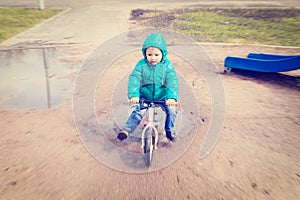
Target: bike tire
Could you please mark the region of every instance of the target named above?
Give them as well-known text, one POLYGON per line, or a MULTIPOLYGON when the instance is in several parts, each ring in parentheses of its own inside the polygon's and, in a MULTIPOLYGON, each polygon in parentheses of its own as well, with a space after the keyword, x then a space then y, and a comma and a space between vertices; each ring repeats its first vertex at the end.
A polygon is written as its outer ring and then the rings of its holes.
POLYGON ((149 167, 151 164, 153 156, 154 144, 154 131, 153 129, 149 129, 145 131, 144 142, 144 149, 145 159, 145 163, 146 167, 149 167))

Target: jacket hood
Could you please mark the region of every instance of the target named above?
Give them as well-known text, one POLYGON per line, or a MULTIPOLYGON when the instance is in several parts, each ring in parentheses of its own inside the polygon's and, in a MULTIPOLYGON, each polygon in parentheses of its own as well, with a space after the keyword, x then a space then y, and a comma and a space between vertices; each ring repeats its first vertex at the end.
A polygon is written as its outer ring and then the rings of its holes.
POLYGON ((150 47, 155 47, 161 50, 163 55, 162 61, 163 60, 164 62, 167 58, 168 51, 167 50, 167 45, 165 40, 163 36, 164 35, 162 35, 158 33, 152 33, 146 38, 143 44, 142 51, 144 57, 146 60, 146 49, 150 47))

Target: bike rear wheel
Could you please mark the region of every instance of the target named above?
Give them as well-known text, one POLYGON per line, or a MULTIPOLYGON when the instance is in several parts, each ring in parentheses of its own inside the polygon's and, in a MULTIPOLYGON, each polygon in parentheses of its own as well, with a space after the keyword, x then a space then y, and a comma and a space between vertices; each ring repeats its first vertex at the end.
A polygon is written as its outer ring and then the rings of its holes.
POLYGON ((153 129, 150 128, 145 131, 144 140, 144 146, 145 162, 145 163, 148 168, 151 164, 153 156, 154 144, 155 138, 154 136, 155 134, 153 129))

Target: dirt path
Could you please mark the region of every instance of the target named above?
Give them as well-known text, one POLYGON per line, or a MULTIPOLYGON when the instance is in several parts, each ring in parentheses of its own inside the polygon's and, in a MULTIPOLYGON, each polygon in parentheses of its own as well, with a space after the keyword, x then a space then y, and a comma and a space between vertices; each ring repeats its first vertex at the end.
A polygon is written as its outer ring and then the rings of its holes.
MULTIPOLYGON (((285 74, 275 75, 260 75, 240 73, 221 75, 224 84, 226 99, 226 115, 224 127, 220 140, 210 155, 203 160, 199 160, 198 156, 200 144, 203 140, 203 132, 207 128, 209 121, 202 124, 194 142, 184 155, 173 164, 156 172, 141 174, 129 174, 111 169, 103 165, 88 153, 78 137, 73 120, 71 102, 50 110, 14 111, 0 111, 1 141, 1 169, 0 174, 1 180, 0 195, 1 199, 130 199, 298 199, 300 194, 298 184, 300 179, 299 118, 299 70, 285 74)), ((261 52, 270 53, 292 54, 299 53, 299 49, 278 48, 257 46, 221 45, 202 44, 203 47, 213 59, 218 68, 222 71, 224 58, 228 55, 244 56, 254 50, 261 52)), ((182 61, 175 58, 175 65, 180 65, 182 61)))
MULTIPOLYGON (((126 173, 112 169, 104 165, 92 156, 86 149, 79 137, 74 124, 71 100, 60 106, 47 110, 0 110, 0 152, 0 199, 300 199, 300 190, 298 186, 300 181, 300 154, 299 143, 300 113, 299 109, 300 101, 299 78, 300 70, 281 74, 234 73, 220 76, 224 84, 226 99, 226 115, 221 137, 212 152, 203 160, 199 160, 199 151, 210 122, 209 104, 205 104, 203 115, 208 119, 202 122, 195 139, 186 152, 174 163, 160 170, 143 174, 126 173)), ((65 49, 71 56, 65 59, 79 64, 87 58, 88 54, 95 46, 90 46, 88 41, 93 41, 92 37, 97 38, 97 32, 90 33, 82 28, 77 34, 64 38, 53 30, 39 35, 44 26, 38 26, 32 38, 28 32, 17 38, 18 43, 28 39, 32 41, 38 41, 42 36, 47 41, 60 44, 76 42, 84 44, 65 49)), ((257 52, 287 54, 299 54, 300 48, 287 48, 243 45, 201 44, 213 60, 221 73, 222 72, 224 59, 227 55, 245 56, 250 52, 257 52)), ((173 55, 174 65, 182 66, 185 61, 173 55)), ((65 22, 78 26, 81 22, 64 17, 65 22)), ((204 103, 209 99, 209 94, 201 93, 199 97, 203 97, 204 103)), ((132 54, 125 54, 119 62, 125 62, 132 54)), ((124 21, 118 18, 123 24, 115 29, 119 31, 124 28, 124 21)), ((75 30, 71 27, 66 27, 68 35, 75 30)), ((274 5, 282 5, 282 1, 275 1, 274 5)), ((108 29, 106 34, 98 42, 110 34, 108 29)), ((162 4, 158 2, 154 7, 159 8, 162 4)), ((50 23, 60 25, 57 20, 50 23)), ((80 12, 75 12, 75 16, 80 16, 80 12)), ((92 7, 93 14, 98 12, 92 7)), ((259 5, 268 5, 262 1, 259 5)), ((59 34, 63 32, 59 25, 59 34)), ((10 40, 7 44, 15 43, 10 40)), ((195 76, 191 72, 190 77, 195 76)), ((210 5, 208 0, 205 4, 210 5)))

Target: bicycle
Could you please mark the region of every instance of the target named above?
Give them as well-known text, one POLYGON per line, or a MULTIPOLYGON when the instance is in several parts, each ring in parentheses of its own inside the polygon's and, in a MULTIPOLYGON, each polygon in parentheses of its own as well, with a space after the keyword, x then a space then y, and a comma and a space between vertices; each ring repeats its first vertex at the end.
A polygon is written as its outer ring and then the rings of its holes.
POLYGON ((155 107, 159 106, 160 105, 165 104, 165 101, 158 101, 144 100, 140 100, 139 104, 136 104, 130 107, 139 106, 140 108, 138 109, 147 109, 148 119, 142 132, 141 136, 142 144, 141 146, 143 150, 146 157, 146 166, 150 167, 153 156, 153 151, 159 147, 157 147, 158 141, 158 132, 157 127, 159 126, 159 122, 156 119, 155 107))

